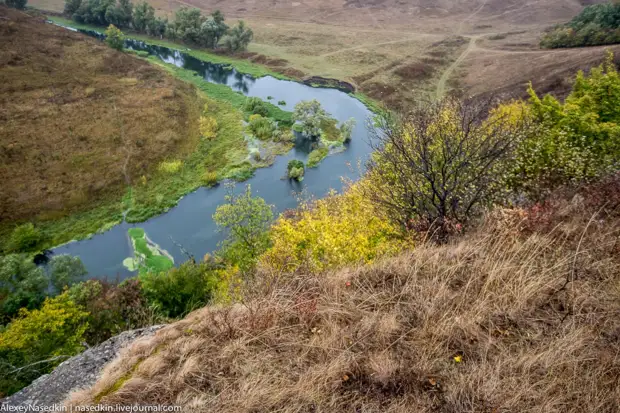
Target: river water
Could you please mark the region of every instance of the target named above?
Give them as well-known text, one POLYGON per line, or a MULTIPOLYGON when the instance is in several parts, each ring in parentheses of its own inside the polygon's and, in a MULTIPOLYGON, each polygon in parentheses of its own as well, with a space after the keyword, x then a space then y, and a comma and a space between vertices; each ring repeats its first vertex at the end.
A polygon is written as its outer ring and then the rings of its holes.
MULTIPOLYGON (((260 196, 273 206, 276 213, 298 206, 300 192, 303 198, 324 196, 331 190, 340 191, 343 187, 343 179, 357 180, 361 171, 358 165, 364 163, 371 151, 366 123, 372 114, 365 105, 353 97, 336 89, 316 88, 292 81, 280 80, 270 76, 256 78, 238 72, 232 68, 199 60, 182 52, 159 46, 151 46, 139 41, 127 39, 126 44, 127 48, 146 51, 166 62, 197 72, 207 81, 226 85, 248 96, 259 97, 266 101, 269 96, 273 97, 272 103, 286 101, 283 109, 292 111, 295 104, 304 100, 317 99, 328 113, 342 123, 351 117, 357 120, 351 142, 343 152, 329 156, 316 168, 306 170, 305 179, 300 183, 283 179, 288 161, 292 159, 307 160, 308 150, 304 145, 298 145, 286 155, 277 157, 275 163, 270 167, 256 170, 254 177, 236 185, 235 192, 242 191, 247 184, 251 185, 253 194, 260 196)), ((188 254, 199 260, 207 253, 215 251, 223 237, 211 218, 217 207, 223 203, 227 190, 223 184, 212 188, 200 188, 180 200, 177 206, 165 213, 138 224, 122 223, 103 233, 94 235, 88 239, 69 243, 52 250, 52 254, 69 254, 80 257, 92 277, 114 279, 123 279, 134 275, 122 265, 123 260, 133 254, 127 235, 127 229, 136 226, 144 228, 150 239, 169 252, 178 264, 188 259, 188 254)), ((84 31, 89 35, 101 37, 98 33, 84 31)))

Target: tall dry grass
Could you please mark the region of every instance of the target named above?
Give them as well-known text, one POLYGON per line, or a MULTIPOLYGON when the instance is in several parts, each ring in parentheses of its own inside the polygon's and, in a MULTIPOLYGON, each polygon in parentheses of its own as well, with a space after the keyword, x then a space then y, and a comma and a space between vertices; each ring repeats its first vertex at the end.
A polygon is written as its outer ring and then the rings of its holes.
POLYGON ((96 386, 71 395, 68 404, 115 403, 162 403, 183 405, 187 411, 226 412, 569 412, 620 412, 620 179, 616 178, 574 197, 562 198, 525 210, 494 211, 478 231, 445 246, 421 245, 413 251, 368 267, 345 269, 327 274, 291 274, 268 287, 253 286, 244 303, 223 307, 206 307, 159 331, 154 337, 139 342, 107 368, 96 386))

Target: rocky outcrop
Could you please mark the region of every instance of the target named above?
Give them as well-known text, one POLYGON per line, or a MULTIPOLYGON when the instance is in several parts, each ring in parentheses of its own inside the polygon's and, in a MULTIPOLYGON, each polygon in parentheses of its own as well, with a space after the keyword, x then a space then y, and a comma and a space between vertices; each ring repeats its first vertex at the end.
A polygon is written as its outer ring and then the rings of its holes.
POLYGON ((27 387, 16 393, 0 401, 2 405, 16 406, 25 405, 48 406, 60 403, 73 391, 93 385, 97 380, 105 365, 111 361, 125 348, 139 338, 151 335, 163 326, 159 325, 135 330, 127 331, 109 339, 98 346, 90 348, 82 353, 67 360, 58 366, 52 373, 42 376, 27 387))

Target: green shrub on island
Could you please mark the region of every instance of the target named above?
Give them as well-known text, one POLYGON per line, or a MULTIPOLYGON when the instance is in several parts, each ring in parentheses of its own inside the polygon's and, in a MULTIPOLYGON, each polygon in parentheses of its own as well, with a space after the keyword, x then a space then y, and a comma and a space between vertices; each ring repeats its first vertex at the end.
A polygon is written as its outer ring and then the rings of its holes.
POLYGON ((278 100, 278 105, 282 106, 286 105, 286 101, 282 100, 280 100, 279 102, 278 100))
POLYGON ((305 167, 303 162, 299 160, 289 160, 287 167, 287 174, 288 178, 293 180, 302 181, 305 173, 305 167))

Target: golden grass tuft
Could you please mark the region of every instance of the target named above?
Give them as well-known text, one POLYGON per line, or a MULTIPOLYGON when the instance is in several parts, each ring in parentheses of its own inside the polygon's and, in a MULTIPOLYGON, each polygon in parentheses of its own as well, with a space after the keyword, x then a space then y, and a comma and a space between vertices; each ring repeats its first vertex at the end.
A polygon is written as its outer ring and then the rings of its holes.
POLYGON ((189 411, 220 412, 502 412, 620 412, 620 176, 609 182, 587 190, 581 197, 565 197, 527 209, 494 211, 477 231, 444 246, 422 245, 413 250, 368 266, 318 274, 295 273, 271 283, 264 282, 271 274, 257 274, 260 282, 248 289, 242 304, 206 307, 142 340, 107 367, 100 381, 91 389, 72 395, 67 403, 77 405, 91 404, 120 378, 130 376, 118 390, 106 393, 99 401, 110 404, 157 403, 180 404, 189 411))

